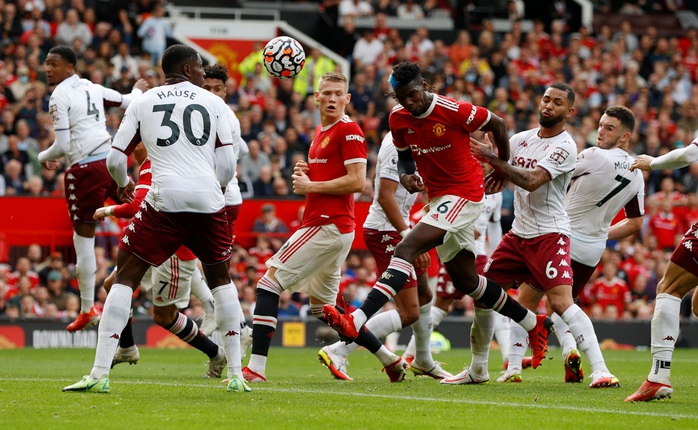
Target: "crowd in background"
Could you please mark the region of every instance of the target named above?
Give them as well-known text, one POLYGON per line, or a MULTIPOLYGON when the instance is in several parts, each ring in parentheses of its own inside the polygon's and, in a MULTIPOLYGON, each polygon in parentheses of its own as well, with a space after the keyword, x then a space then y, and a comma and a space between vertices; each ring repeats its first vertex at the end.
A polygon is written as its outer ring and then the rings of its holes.
MULTIPOLYGON (((433 39, 426 27, 418 27, 407 36, 386 24, 388 15, 417 20, 443 9, 443 2, 428 0, 422 2, 381 0, 374 2, 343 0, 339 5, 337 53, 351 61, 350 102, 347 113, 364 129, 370 154, 365 192, 355 195, 358 201, 372 201, 376 157, 381 139, 388 130, 388 114, 396 102, 389 95, 388 76, 394 63, 406 59, 418 62, 436 93, 485 107, 505 119, 510 134, 538 126, 538 102, 546 86, 558 80, 570 84, 576 92, 576 113, 566 127, 581 150, 595 145, 598 121, 607 105, 627 105, 636 115, 637 123, 632 142, 632 153, 658 155, 690 143, 698 134, 698 28, 687 29, 680 37, 667 37, 653 27, 638 29, 626 20, 617 28, 607 27, 570 29, 566 21, 534 22, 532 31, 522 32, 521 22, 513 16, 509 32, 496 32, 491 21, 484 21, 477 32, 460 29, 453 40, 433 39), (356 15, 375 16, 375 28, 357 30, 356 15)), ((120 2, 77 0, 0 0, 0 196, 64 196, 62 170, 43 169, 36 156, 54 141, 53 127, 48 107, 50 92, 42 66, 49 48, 57 44, 67 44, 80 54, 76 70, 81 76, 124 93, 130 92, 136 80, 144 77, 152 87, 165 81, 156 63, 173 35, 161 1, 147 0, 120 2)), ((305 158, 320 116, 312 95, 321 74, 339 67, 318 49, 309 49, 305 67, 297 79, 275 80, 263 70, 259 46, 240 63, 241 80, 229 79, 227 101, 239 117, 242 134, 251 151, 239 163, 239 178, 244 197, 268 199, 299 198, 291 193, 290 178, 295 161, 305 158)), ((583 308, 595 318, 651 318, 655 289, 671 252, 688 226, 698 220, 698 163, 682 170, 653 172, 646 176, 646 211, 644 228, 638 236, 610 245, 597 272, 581 297, 583 308)), ((26 248, 25 256, 0 267, 0 314, 13 318, 74 318, 79 309, 74 269, 63 256, 34 245, 26 248)), ((264 272, 264 263, 297 226, 285 226, 266 205, 255 231, 261 233, 254 248, 235 247, 231 268, 247 317, 254 307, 256 281, 264 272)), ((341 292, 346 304, 360 303, 375 279, 373 258, 363 253, 352 253, 347 260, 341 292)), ((99 227, 107 238, 98 242, 97 279, 99 286, 115 264, 115 238, 120 230, 112 219, 99 227)), ((280 316, 304 314, 302 295, 282 295, 280 316)), ((508 232, 513 216, 513 192, 511 186, 504 191, 503 229, 508 232)), ((134 313, 147 315, 152 305, 149 295, 141 292, 134 297, 134 313)), ((124 112, 114 108, 107 113, 107 128, 114 135, 124 112)), ((456 303, 452 315, 472 315, 472 302, 456 303)), ((195 315, 201 311, 194 298, 189 312, 195 315)), ((104 302, 104 290, 99 288, 98 300, 104 302)), ((137 178, 137 166, 132 166, 132 176, 137 178)))

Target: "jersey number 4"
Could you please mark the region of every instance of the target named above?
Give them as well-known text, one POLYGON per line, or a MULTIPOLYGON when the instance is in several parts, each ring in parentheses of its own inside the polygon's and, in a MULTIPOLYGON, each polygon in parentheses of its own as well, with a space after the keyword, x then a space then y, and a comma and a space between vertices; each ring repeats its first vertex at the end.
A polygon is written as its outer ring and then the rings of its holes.
POLYGON ((608 194, 600 201, 595 205, 599 208, 631 183, 632 181, 620 175, 617 175, 614 179, 621 183, 617 186, 608 194))
MULTIPOLYGON (((190 143, 196 146, 201 146, 205 145, 209 138, 211 126, 210 116, 207 110, 202 106, 198 104, 188 105, 184 110, 182 120, 185 136, 190 143), (197 111, 201 116, 203 124, 203 131, 202 136, 198 137, 194 136, 192 126, 192 112, 197 111)), ((162 147, 171 145, 178 141, 181 132, 180 128, 176 122, 172 121, 172 115, 176 104, 153 105, 153 112, 165 112, 160 126, 169 128, 171 131, 170 137, 164 139, 158 138, 156 144, 162 147)))
POLYGON ((99 111, 91 100, 90 95, 88 91, 84 91, 87 97, 87 115, 95 115, 95 121, 99 121, 99 111))

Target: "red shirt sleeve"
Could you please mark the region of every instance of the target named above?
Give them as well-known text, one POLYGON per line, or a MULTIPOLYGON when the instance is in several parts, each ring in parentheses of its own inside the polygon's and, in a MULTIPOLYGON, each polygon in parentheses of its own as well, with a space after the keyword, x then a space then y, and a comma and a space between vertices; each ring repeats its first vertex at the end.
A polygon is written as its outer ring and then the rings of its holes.
POLYGON ((115 206, 114 210, 113 215, 120 218, 130 218, 134 216, 138 211, 141 203, 144 199, 148 191, 148 188, 138 188, 135 193, 135 197, 131 203, 124 203, 120 205, 115 206))

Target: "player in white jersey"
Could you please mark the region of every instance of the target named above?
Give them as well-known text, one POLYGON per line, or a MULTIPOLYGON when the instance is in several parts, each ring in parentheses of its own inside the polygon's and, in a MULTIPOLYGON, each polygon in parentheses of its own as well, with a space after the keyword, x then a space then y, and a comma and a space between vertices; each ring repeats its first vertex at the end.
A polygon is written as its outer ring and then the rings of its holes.
MULTIPOLYGON (((575 141, 565 130, 566 121, 574 112, 574 93, 571 87, 562 83, 554 83, 546 89, 539 106, 539 127, 516 134, 510 140, 510 163, 500 160, 488 142, 484 144, 471 138, 471 148, 476 157, 491 164, 495 171, 484 181, 488 192, 500 191, 506 179, 516 184, 514 203, 515 217, 511 231, 507 233, 485 266, 484 273, 504 287, 511 287, 517 283, 527 282, 546 294, 551 307, 568 325, 575 338, 580 340, 579 346, 588 356, 593 370, 591 388, 619 386, 619 380, 607 370, 591 321, 572 299, 572 275, 570 255, 570 225, 565 206, 565 195, 574 169, 577 153, 575 141)), ((521 382, 521 371, 527 336, 516 324, 511 324, 508 368, 498 382, 521 382)), ((471 381, 483 380, 488 368, 471 366, 471 381)), ((540 299, 518 297, 521 304, 529 309, 536 309, 540 299)))
MULTIPOLYGON (((397 169, 398 154, 393 141, 392 133, 387 133, 382 142, 377 158, 376 175, 374 183, 375 195, 363 227, 365 243, 376 261, 376 274, 380 275, 387 267, 397 245, 410 230, 409 225, 410 211, 418 194, 411 194, 400 184, 397 169)), ((428 283, 428 276, 426 272, 430 262, 428 254, 423 254, 415 262, 416 279, 412 278, 394 298, 398 309, 386 311, 376 315, 367 322, 367 327, 375 336, 380 338, 411 325, 416 337, 416 352, 410 365, 411 370, 417 375, 424 375, 439 379, 452 376, 433 360, 430 348, 430 341, 432 329, 431 312, 432 295, 428 283)), ((359 344, 339 341, 334 344, 322 348, 318 353, 318 358, 331 372, 338 379, 351 380, 346 371, 348 355, 358 348, 359 344)))
POLYGON ((162 265, 182 244, 190 249, 202 263, 207 280, 217 305, 216 317, 228 363, 228 391, 245 392, 250 390, 242 378, 239 336, 240 327, 237 291, 229 277, 228 266, 232 244, 225 215, 223 191, 234 175, 236 164, 227 106, 220 98, 201 88, 205 76, 201 58, 195 50, 183 45, 173 45, 164 52, 161 66, 166 77, 165 85, 154 88, 128 107, 107 159, 107 165, 119 188, 119 195, 128 200, 132 199, 135 186, 127 175, 126 164, 128 156, 142 139, 151 161, 153 177, 151 188, 120 242, 117 260, 118 271, 104 308, 104 317, 100 325, 94 366, 90 374, 63 390, 109 392, 109 370, 118 342, 119 334, 128 320, 132 292, 139 284, 148 267, 162 265))
MULTIPOLYGON (((234 224, 238 216, 243 201, 236 173, 227 187, 225 193, 225 209, 230 232, 230 237, 234 239, 234 224)), ((224 65, 217 64, 204 67, 206 75, 203 88, 218 96, 225 101, 227 93, 226 82, 228 78, 228 70, 224 65)), ((206 336, 210 336, 217 328, 213 311, 214 300, 207 286, 203 282, 198 284, 201 288, 192 286, 192 291, 202 302, 206 310, 205 317, 201 324, 201 330, 206 336)), ((239 121, 233 110, 229 108, 229 114, 233 137, 236 142, 234 146, 236 160, 239 160, 241 155, 249 153, 248 145, 241 136, 240 125, 239 121)), ((242 308, 240 308, 241 322, 240 340, 242 358, 246 355, 247 349, 251 346, 252 338, 252 328, 247 326, 242 308)))
POLYGON ((50 147, 38 154, 39 161, 48 169, 56 169, 62 164, 58 161, 65 157, 68 168, 65 172, 65 195, 74 232, 73 239, 77 259, 76 270, 81 299, 81 312, 73 323, 67 325, 67 330, 73 332, 99 321, 99 314, 94 308, 96 263, 94 238, 96 223, 92 217, 95 211, 102 206, 107 198, 116 198, 116 185, 108 173, 105 162, 111 143, 111 137, 105 127, 105 108, 110 106, 127 107, 133 99, 148 88, 148 84, 142 79, 137 82, 131 94, 125 95, 78 77, 73 70, 78 58, 70 48, 63 46, 56 46, 49 51, 46 60, 46 72, 49 85, 56 85, 49 101, 49 112, 52 116, 56 140, 50 147))
MULTIPOLYGON (((629 169, 634 160, 628 153, 629 144, 635 125, 634 113, 623 106, 611 106, 606 109, 599 122, 597 146, 583 151, 579 154, 566 200, 566 205, 571 227, 571 266, 574 274, 573 297, 576 301, 597 266, 605 249, 607 240, 617 240, 639 232, 642 228, 644 209, 644 178, 638 171, 632 173, 629 169), (623 207, 626 218, 611 227, 611 222, 623 207)), ((584 374, 574 338, 565 322, 554 312, 551 316, 555 324, 555 331, 563 351, 566 382, 582 382, 584 374)), ((523 293, 530 286, 520 287, 520 294, 536 294, 533 290, 523 293)))
MULTIPOLYGON (((647 378, 635 392, 624 400, 629 402, 640 401, 647 401, 669 397, 674 393, 670 380, 671 364, 675 343, 679 336, 680 311, 682 298, 698 284, 698 224, 693 224, 683 237, 681 241, 672 254, 662 278, 657 286, 657 293, 653 318, 651 324, 651 342, 652 366, 647 378)), ((656 158, 646 155, 639 155, 630 168, 647 171, 675 169, 687 166, 698 161, 698 139, 694 139, 687 147, 672 150, 668 153, 656 158)), ((693 294, 693 313, 698 315, 697 294, 693 294)))

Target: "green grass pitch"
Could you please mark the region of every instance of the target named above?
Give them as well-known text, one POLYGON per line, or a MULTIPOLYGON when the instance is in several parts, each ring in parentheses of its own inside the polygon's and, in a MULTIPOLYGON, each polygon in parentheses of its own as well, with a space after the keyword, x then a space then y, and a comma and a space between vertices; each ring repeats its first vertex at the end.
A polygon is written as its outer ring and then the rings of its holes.
MULTIPOLYGON (((111 394, 63 393, 61 388, 77 381, 90 370, 94 354, 92 350, 0 350, 0 428, 5 429, 222 429, 466 429, 694 429, 698 428, 698 350, 677 350, 672 364, 674 395, 671 400, 630 405, 624 401, 646 377, 651 359, 649 351, 610 351, 605 354, 610 369, 621 381, 621 388, 591 390, 587 378, 583 384, 565 384, 559 350, 552 350, 541 368, 524 370, 521 384, 496 383, 501 365, 499 351, 493 351, 490 366, 490 384, 474 386, 444 386, 429 378, 409 376, 404 383, 390 384, 378 361, 366 351, 360 350, 350 356, 349 374, 355 379, 351 382, 335 380, 316 360, 317 349, 272 348, 268 364, 268 383, 251 385, 254 392, 242 394, 227 393, 220 381, 203 378, 206 358, 196 350, 164 350, 141 348, 141 361, 135 366, 121 364, 111 371, 111 394)), ((461 370, 464 361, 470 361, 470 350, 455 350, 435 355, 452 374, 461 370)), ((590 367, 585 360, 584 367, 588 377, 590 367)))

